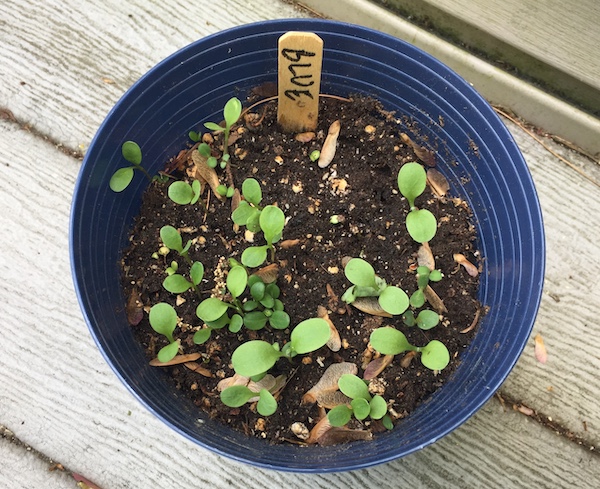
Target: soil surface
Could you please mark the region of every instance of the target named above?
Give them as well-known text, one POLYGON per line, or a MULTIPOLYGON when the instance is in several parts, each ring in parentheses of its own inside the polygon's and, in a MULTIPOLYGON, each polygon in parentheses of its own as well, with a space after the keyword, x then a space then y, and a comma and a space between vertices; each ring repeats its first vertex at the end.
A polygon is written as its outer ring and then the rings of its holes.
MULTIPOLYGON (((476 301, 478 280, 454 261, 453 254, 461 253, 476 266, 480 261, 475 247, 475 230, 467 204, 456 196, 437 197, 428 188, 415 204, 436 214, 439 231, 429 244, 444 279, 431 285, 447 307, 438 326, 427 331, 405 326, 401 317, 387 318, 370 316, 340 301, 350 284, 344 275, 342 257, 361 257, 371 263, 379 276, 410 294, 416 289, 416 255, 419 245, 410 238, 404 224, 409 207, 397 188, 398 169, 408 161, 422 161, 428 168, 435 164, 435 156, 414 145, 402 133, 414 134, 409 121, 397 119, 374 100, 354 97, 352 101, 322 98, 316 136, 309 142, 298 141, 293 134, 280 133, 276 121, 276 101, 263 103, 251 109, 232 133, 230 178, 238 189, 246 177, 257 178, 263 190, 263 205, 277 204, 288 218, 282 238, 290 247, 277 246, 276 261, 280 268, 277 282, 285 309, 292 319, 290 327, 317 315, 318 306, 325 307, 342 340, 342 348, 336 353, 324 347, 313 353, 296 357, 292 362, 281 358, 270 373, 287 376, 287 384, 278 397, 278 412, 266 418, 258 414, 254 403, 230 409, 220 401, 217 382, 234 374, 229 361, 235 348, 249 339, 262 339, 282 345, 289 340, 289 330, 279 331, 267 327, 259 331, 228 332, 227 328, 215 331, 206 345, 194 345, 192 335, 203 323, 194 313, 199 301, 193 289, 177 296, 162 288, 166 268, 175 259, 179 265, 179 273, 186 274, 187 264, 174 252, 152 259, 161 246, 159 228, 168 224, 179 229, 185 242, 192 239, 190 258, 203 263, 206 272, 200 287, 204 299, 214 293, 231 257, 239 259, 246 246, 244 228, 235 232, 231 218, 231 200, 221 201, 204 187, 202 201, 208 201, 207 211, 201 204, 179 206, 166 197, 167 185, 155 182, 148 189, 122 260, 125 299, 135 334, 151 361, 168 341, 150 328, 147 314, 151 305, 164 301, 174 306, 181 321, 174 334, 181 342, 181 353, 201 353, 196 363, 204 368, 202 375, 183 365, 163 367, 165 377, 210 416, 240 431, 276 443, 302 443, 289 428, 295 422, 302 422, 310 430, 324 413, 318 406, 301 404, 302 396, 320 379, 327 366, 342 361, 355 363, 361 377, 368 362, 379 355, 368 348, 368 338, 374 327, 389 325, 403 331, 412 344, 422 346, 434 338, 444 343, 450 352, 451 363, 439 373, 426 369, 418 359, 397 355, 369 387, 386 399, 393 422, 398 423, 448 380, 475 333, 482 306, 476 301), (329 127, 336 119, 342 124, 334 161, 322 170, 308 156, 321 148, 329 127)), ((166 172, 186 179, 190 148, 166 164, 166 172)), ((353 422, 352 427, 376 433, 385 430, 380 421, 353 422)), ((217 155, 223 137, 216 134, 213 148, 217 155)), ((223 182, 227 182, 227 173, 217 170, 223 182)), ((261 236, 255 235, 255 244, 264 244, 261 236)))

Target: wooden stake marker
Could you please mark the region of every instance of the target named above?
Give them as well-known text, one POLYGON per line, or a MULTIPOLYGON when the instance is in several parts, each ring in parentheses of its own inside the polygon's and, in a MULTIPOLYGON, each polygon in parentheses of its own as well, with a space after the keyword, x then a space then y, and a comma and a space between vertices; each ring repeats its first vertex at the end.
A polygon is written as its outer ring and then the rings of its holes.
POLYGON ((300 132, 313 131, 317 128, 323 49, 323 40, 314 33, 292 31, 280 36, 278 43, 278 122, 284 131, 293 132, 300 132))

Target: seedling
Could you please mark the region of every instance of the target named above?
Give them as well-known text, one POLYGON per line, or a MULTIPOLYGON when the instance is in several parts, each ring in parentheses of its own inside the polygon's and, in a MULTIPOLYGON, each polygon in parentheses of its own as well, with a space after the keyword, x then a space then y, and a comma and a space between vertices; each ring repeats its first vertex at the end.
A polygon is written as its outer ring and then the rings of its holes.
POLYGON ((360 297, 378 297, 379 305, 388 313, 394 315, 399 315, 405 312, 409 305, 409 299, 406 293, 398 287, 388 285, 385 280, 375 274, 373 267, 363 259, 357 258, 353 258, 345 265, 344 272, 349 281, 353 284, 342 296, 342 300, 350 304, 360 297))
POLYGON ((238 332, 243 325, 250 330, 260 330, 268 324, 275 329, 286 329, 290 323, 290 317, 284 310, 284 304, 279 300, 280 292, 279 287, 275 283, 265 284, 258 275, 248 276, 245 268, 240 265, 233 265, 227 276, 226 285, 228 292, 227 300, 214 297, 206 299, 199 304, 196 310, 197 316, 204 321, 208 327, 200 330, 194 334, 194 342, 200 344, 208 340, 213 329, 220 329, 228 325, 231 332, 238 332), (242 302, 240 298, 247 289, 250 295, 249 300, 242 302), (235 312, 230 318, 229 314, 231 311, 235 312))
POLYGON ((425 296, 424 292, 430 282, 437 282, 441 280, 443 276, 440 270, 431 270, 426 266, 419 266, 417 269, 417 283, 418 289, 410 296, 410 305, 413 307, 418 308, 423 306, 425 302, 425 296))
POLYGON ((188 252, 191 245, 191 240, 188 241, 184 248, 182 239, 178 230, 171 226, 163 226, 160 231, 161 238, 165 246, 169 249, 177 251, 186 261, 190 267, 189 276, 190 280, 180 274, 176 273, 178 269, 176 262, 172 262, 170 267, 165 271, 168 275, 163 282, 163 287, 168 291, 175 294, 179 294, 185 292, 192 287, 200 298, 200 291, 198 287, 202 280, 204 273, 204 265, 200 262, 195 262, 190 259, 188 252), (172 264, 175 263, 175 268, 172 264))
MULTIPOLYGON (((242 105, 239 99, 233 97, 226 102, 223 112, 224 120, 224 127, 214 122, 207 122, 203 125, 208 129, 214 132, 223 132, 224 136, 223 146, 223 150, 220 163, 217 158, 212 156, 210 146, 205 143, 200 144, 198 150, 202 156, 207 157, 207 163, 209 167, 214 168, 218 165, 224 169, 227 165, 230 159, 228 150, 231 127, 239 120, 242 109, 242 105)), ((200 136, 197 132, 191 131, 188 136, 194 141, 200 141, 200 136)))
POLYGON ((387 429, 393 428, 391 420, 387 414, 387 404, 383 397, 377 395, 371 396, 366 382, 355 375, 349 374, 343 374, 338 381, 338 386, 341 392, 351 399, 350 405, 342 404, 335 407, 328 412, 327 416, 330 424, 335 427, 345 426, 349 421, 353 415, 360 422, 368 417, 375 420, 385 418, 383 422, 387 429))
POLYGON ((439 321, 439 316, 436 312, 429 310, 421 310, 415 318, 413 311, 407 311, 403 316, 403 320, 406 325, 410 327, 416 325, 422 330, 428 330, 438 325, 439 321))
POLYGON ((201 185, 199 181, 194 179, 191 184, 184 181, 176 181, 171 184, 168 189, 168 197, 174 202, 181 205, 194 204, 200 199, 201 191, 201 185))
POLYGON ((424 366, 432 370, 441 370, 448 365, 450 358, 449 352, 445 345, 437 340, 431 340, 426 346, 420 347, 411 345, 404 334, 392 327, 386 326, 374 330, 370 336, 370 344, 375 350, 384 355, 396 355, 408 351, 413 351, 421 353, 421 361, 424 366))
POLYGON ((142 172, 151 182, 152 178, 141 164, 142 160, 142 154, 141 149, 138 144, 132 141, 125 141, 122 146, 122 154, 126 161, 127 161, 133 165, 122 168, 114 172, 110 179, 109 184, 110 188, 115 192, 121 192, 127 188, 133 179, 135 170, 142 172))
MULTIPOLYGON (((229 407, 240 407, 251 399, 257 396, 257 393, 251 390, 247 386, 237 385, 224 389, 220 396, 222 402, 229 407)), ((256 406, 258 413, 264 416, 269 416, 275 413, 277 409, 277 401, 268 389, 261 389, 258 393, 259 399, 256 406)))
POLYGON ((236 225, 245 225, 249 231, 256 233, 262 231, 267 245, 249 247, 242 253, 241 260, 244 265, 251 268, 258 267, 266 261, 268 252, 270 251, 270 258, 273 263, 275 249, 273 245, 280 240, 286 219, 283 211, 274 205, 260 206, 262 199, 262 191, 257 180, 248 177, 242 184, 242 194, 244 198, 232 214, 232 219, 236 225))
POLYGON ((156 357, 161 362, 167 362, 175 357, 179 349, 179 340, 173 339, 173 333, 177 325, 178 319, 176 312, 172 306, 166 303, 157 303, 150 309, 149 318, 150 325, 156 332, 165 336, 170 344, 160 349, 156 357))
POLYGON ((401 193, 408 201, 410 207, 410 211, 406 219, 406 227, 411 237, 416 241, 420 243, 428 242, 435 236, 437 229, 437 222, 435 217, 428 209, 418 209, 415 205, 415 199, 421 195, 425 190, 427 177, 424 169, 419 163, 411 162, 402 166, 398 175, 398 186, 401 193))
POLYGON ((245 377, 256 378, 263 375, 274 366, 278 359, 285 357, 291 360, 296 355, 308 353, 317 350, 326 344, 330 336, 330 329, 328 323, 320 318, 311 318, 301 322, 292 330, 289 341, 280 349, 277 343, 273 344, 260 340, 253 340, 242 344, 234 351, 231 360, 235 372, 245 377))

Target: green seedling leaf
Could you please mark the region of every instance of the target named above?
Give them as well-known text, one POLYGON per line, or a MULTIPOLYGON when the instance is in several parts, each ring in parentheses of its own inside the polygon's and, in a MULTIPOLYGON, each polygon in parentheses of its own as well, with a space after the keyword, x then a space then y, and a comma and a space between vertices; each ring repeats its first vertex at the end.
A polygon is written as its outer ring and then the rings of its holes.
POLYGON ((410 305, 415 308, 419 308, 423 306, 425 302, 425 297, 423 291, 419 289, 420 290, 417 290, 411 295, 410 300, 410 305))
POLYGON ((338 405, 329 411, 327 415, 330 424, 334 427, 340 427, 346 425, 350 420, 353 412, 350 408, 345 405, 338 405))
POLYGON ((171 200, 176 203, 181 205, 185 205, 190 203, 194 197, 194 192, 191 185, 186 182, 180 181, 176 181, 171 184, 168 189, 168 195, 171 200))
POLYGON ((387 312, 393 315, 399 315, 405 312, 409 305, 409 299, 406 293, 400 288, 393 286, 387 286, 381 293, 378 300, 381 307, 387 312))
POLYGON ((217 193, 222 196, 225 196, 227 192, 227 188, 225 185, 221 184, 220 186, 219 184, 215 190, 216 192, 217 193))
POLYGON ((280 295, 280 289, 275 283, 271 283, 266 286, 266 294, 270 295, 273 299, 277 299, 280 295))
POLYGON ((232 355, 231 361, 236 372, 241 376, 251 377, 262 374, 266 372, 273 367, 282 354, 278 351, 270 344, 264 341, 258 340, 253 340, 242 344, 236 349, 232 355))
POLYGON ((274 299, 270 296, 267 294, 265 294, 265 296, 263 298, 260 302, 260 303, 264 308, 268 309, 272 309, 274 306, 274 299))
POLYGON ((254 281, 250 288, 250 293, 254 300, 259 301, 260 301, 264 298, 266 290, 266 286, 263 281, 258 280, 260 281, 254 281))
POLYGON ((242 316, 238 314, 234 314, 231 318, 230 322, 229 323, 229 331, 233 333, 236 333, 240 331, 243 325, 243 320, 242 316))
POLYGON ((204 328, 195 332, 193 338, 193 342, 196 344, 202 344, 206 342, 210 337, 212 332, 212 328, 204 328))
POLYGON ((338 383, 339 388, 342 393, 349 397, 353 399, 360 399, 358 398, 369 400, 371 399, 371 395, 369 393, 368 388, 366 383, 356 375, 348 374, 344 374, 339 378, 338 383))
POLYGON ((377 328, 370 334, 370 342, 373 348, 380 353, 386 355, 394 355, 413 349, 406 337, 403 333, 391 327, 387 326, 385 327, 377 328))
POLYGON ((443 276, 442 272, 439 270, 432 270, 429 274, 429 280, 433 282, 437 282, 442 280, 443 276))
POLYGON ((125 141, 122 146, 122 154, 125 159, 129 162, 137 166, 141 165, 142 159, 142 154, 141 149, 139 145, 133 141, 125 141))
POLYGON ((193 196, 190 202, 190 204, 195 204, 199 199, 201 195, 201 185, 199 180, 193 180, 191 186, 193 192, 193 196))
POLYGON ((211 156, 211 149, 209 145, 205 143, 201 143, 198 147, 198 152, 203 156, 207 158, 211 156))
POLYGON ((430 279, 430 271, 428 267, 426 266, 419 266, 417 269, 417 284, 420 289, 424 289, 427 286, 430 279))
POLYGON ((275 413, 277 409, 277 402, 272 394, 266 389, 262 389, 259 393, 259 400, 257 404, 257 409, 258 413, 264 416, 269 416, 275 413))
POLYGON ((267 257, 268 245, 263 246, 251 247, 245 249, 241 256, 241 260, 244 265, 250 268, 255 268, 259 266, 266 261, 267 257))
POLYGON ((235 97, 233 97, 226 102, 223 112, 227 128, 233 126, 238 120, 241 114, 242 109, 242 105, 240 100, 235 97))
POLYGON ((258 302, 253 300, 249 300, 242 304, 242 308, 244 312, 249 312, 255 310, 258 306, 258 302))
POLYGON ((426 346, 421 349, 421 361, 424 366, 432 370, 441 370, 447 366, 450 360, 450 355, 448 350, 444 344, 437 340, 431 340, 426 346))
POLYGON ((179 342, 173 342, 168 345, 160 349, 157 355, 158 360, 161 362, 168 362, 174 358, 177 354, 179 349, 179 342))
POLYGON ((390 416, 386 414, 382 418, 382 423, 385 428, 389 430, 392 430, 394 427, 393 423, 390 416))
POLYGON ((275 299, 273 308, 275 312, 276 311, 282 311, 284 310, 284 306, 282 301, 278 299, 275 299))
POLYGON ((224 127, 220 126, 220 125, 213 122, 207 122, 203 124, 206 128, 212 131, 223 131, 224 129, 224 127))
POLYGON ((190 270, 190 276, 194 285, 198 285, 201 283, 204 273, 204 267, 202 263, 200 262, 194 262, 190 270))
POLYGON ((406 311, 404 315, 403 316, 403 321, 405 325, 411 327, 416 325, 416 320, 414 315, 412 311, 406 311))
POLYGON ((244 319, 243 320, 245 325, 247 329, 256 331, 261 329, 265 326, 268 319, 266 315, 261 311, 253 311, 244 315, 244 319))
POLYGON ((287 328, 290 323, 290 319, 289 315, 285 312, 281 310, 275 310, 269 319, 269 323, 272 328, 282 330, 287 328))
POLYGON ((163 287, 169 292, 175 294, 179 294, 187 291, 191 286, 192 288, 192 283, 188 281, 185 277, 179 274, 174 274, 165 278, 163 282, 163 287))
POLYGON ((384 398, 376 394, 370 401, 370 417, 373 419, 381 419, 386 415, 387 411, 387 404, 384 398))
POLYGON ((296 326, 291 333, 290 340, 293 351, 298 354, 303 354, 317 350, 326 344, 330 336, 330 328, 328 324, 324 319, 318 318, 312 318, 303 321, 296 326))
POLYGON ((417 210, 411 210, 406 218, 406 227, 410 235, 416 242, 421 243, 428 242, 435 236, 437 229, 437 222, 435 217, 428 209, 419 209, 417 210))
POLYGON ((116 192, 121 192, 128 187, 132 180, 134 175, 134 171, 133 167, 126 167, 118 170, 113 174, 109 182, 110 189, 116 192))
POLYGON ((359 258, 353 258, 345 265, 344 272, 349 281, 354 284, 361 287, 368 287, 377 289, 377 285, 375 279, 375 272, 372 266, 364 260, 359 258))
POLYGON ((228 309, 228 304, 224 302, 217 298, 212 298, 212 297, 204 300, 198 305, 196 311, 196 315, 205 322, 208 323, 216 321, 222 317, 226 313, 228 309))
POLYGON ((217 158, 212 156, 209 156, 207 160, 207 166, 214 169, 217 166, 218 162, 217 158))
POLYGON ((351 400, 351 405, 355 418, 359 420, 364 420, 369 416, 370 412, 370 406, 369 401, 363 398, 359 398, 351 400))
POLYGON ((151 326, 156 332, 165 336, 171 343, 175 342, 172 335, 177 323, 178 318, 175 309, 170 304, 164 303, 159 303, 152 306, 149 315, 149 319, 151 326))
POLYGON ((214 329, 221 329, 231 322, 227 312, 225 312, 222 316, 217 319, 218 320, 206 322, 206 324, 209 328, 214 329))
POLYGON ((419 313, 416 319, 417 326, 422 330, 428 330, 433 328, 438 325, 439 321, 439 316, 436 312, 429 310, 423 310, 419 312, 419 313))
POLYGON ((248 178, 243 181, 242 186, 242 194, 246 200, 248 202, 255 205, 259 205, 262 199, 262 193, 261 188, 259 183, 256 179, 252 178, 248 178))
POLYGON ((226 285, 233 298, 237 298, 243 293, 246 288, 247 283, 248 279, 248 275, 244 267, 240 266, 233 266, 229 271, 226 281, 226 285))
POLYGON ((232 219, 234 223, 241 226, 246 224, 254 219, 258 222, 258 218, 260 214, 260 210, 255 207, 252 207, 249 203, 245 201, 241 201, 236 209, 232 212, 232 219))
POLYGON ((262 211, 259 218, 259 224, 264 234, 265 240, 270 244, 275 243, 281 239, 281 235, 285 224, 285 216, 282 210, 277 207, 272 205, 267 205, 262 211))
POLYGON ((177 250, 180 254, 183 252, 183 248, 182 239, 180 234, 177 229, 169 225, 161 227, 160 234, 161 239, 165 245, 170 249, 177 250))
POLYGON ((402 166, 398 175, 398 186, 401 193, 409 202, 411 209, 413 208, 415 199, 424 192, 426 185, 426 171, 419 163, 411 162, 402 166))
POLYGON ((194 131, 189 131, 188 134, 188 136, 192 141, 197 142, 200 140, 201 136, 198 132, 194 131))
POLYGON ((225 389, 221 392, 220 397, 221 401, 226 405, 230 407, 235 408, 243 406, 249 399, 256 396, 256 393, 250 390, 247 386, 239 385, 235 385, 225 389))

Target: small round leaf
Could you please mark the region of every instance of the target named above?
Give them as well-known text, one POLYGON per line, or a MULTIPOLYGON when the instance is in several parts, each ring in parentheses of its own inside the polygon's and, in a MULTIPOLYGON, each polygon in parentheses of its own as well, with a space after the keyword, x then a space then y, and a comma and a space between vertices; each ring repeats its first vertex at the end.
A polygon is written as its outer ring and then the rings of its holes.
POLYGON ((395 315, 399 315, 405 312, 409 305, 409 299, 406 293, 400 288, 393 286, 387 286, 380 295, 378 302, 383 309, 390 314, 395 315))
POLYGON ((242 194, 247 202, 258 205, 262 199, 262 193, 261 188, 259 183, 256 179, 252 178, 248 178, 243 181, 242 186, 242 194))
POLYGON ((351 404, 352 408, 355 418, 359 420, 363 420, 369 416, 370 412, 370 405, 366 398, 362 398, 352 399, 351 404))
POLYGON ((350 374, 344 374, 339 378, 338 383, 339 388, 341 392, 352 399, 356 399, 360 398, 370 400, 371 398, 368 389, 367 384, 361 379, 358 376, 350 374))
POLYGON ((262 389, 259 393, 259 400, 257 404, 257 409, 258 413, 264 416, 269 416, 275 413, 277 409, 277 402, 272 394, 266 389, 262 389))
POLYGON ((317 350, 326 344, 330 336, 330 328, 328 324, 324 319, 318 318, 312 318, 303 321, 296 326, 291 333, 290 338, 291 348, 298 354, 303 354, 317 350))
POLYGON ((365 287, 370 287, 377 288, 375 280, 375 272, 372 266, 364 260, 359 258, 352 258, 346 265, 343 271, 350 282, 358 286, 365 287))
POLYGON ((224 117, 227 127, 230 127, 237 122, 241 114, 242 109, 242 105, 240 99, 233 97, 227 101, 224 107, 224 112, 223 110, 224 117))
POLYGON ((223 390, 220 395, 221 401, 227 406, 235 408, 240 407, 246 403, 250 399, 256 395, 256 393, 252 391, 247 387, 242 385, 234 385, 223 390))
POLYGON ((287 328, 290 323, 290 316, 286 312, 279 310, 275 310, 269 319, 269 323, 272 328, 282 330, 287 328))
POLYGON ((165 278, 163 282, 163 287, 169 292, 175 294, 179 294, 187 291, 192 285, 185 277, 179 274, 174 274, 165 278))
POLYGON ((273 205, 267 205, 261 212, 259 219, 259 224, 264 234, 265 240, 270 244, 275 243, 281 239, 281 235, 285 224, 285 216, 282 210, 273 205))
POLYGON ((236 298, 240 296, 244 292, 246 288, 248 277, 247 273, 244 267, 240 266, 235 266, 230 269, 226 280, 226 284, 227 288, 233 297, 236 298))
POLYGON ((174 358, 177 354, 179 349, 179 342, 173 342, 168 345, 160 349, 157 355, 158 360, 161 362, 168 362, 174 358))
POLYGON ((171 184, 168 189, 168 195, 170 199, 174 202, 178 204, 183 205, 189 204, 194 197, 194 192, 191 186, 186 182, 180 181, 176 181, 171 184))
POLYGON ((175 309, 170 304, 164 303, 157 303, 150 310, 149 317, 149 321, 153 329, 160 334, 162 334, 168 338, 170 342, 173 342, 172 334, 177 324, 177 315, 175 309))
POLYGON ((373 348, 380 353, 386 355, 396 355, 412 348, 405 335, 401 332, 391 327, 387 326, 375 329, 370 336, 370 342, 373 348))
POLYGON ((435 236, 437 229, 437 222, 435 217, 428 209, 419 209, 417 210, 413 210, 406 216, 406 227, 410 235, 416 242, 421 243, 428 242, 435 236))
POLYGON ((330 424, 334 427, 340 427, 346 425, 350 421, 352 414, 352 410, 345 405, 338 405, 328 412, 327 416, 330 424))
POLYGON ((140 146, 136 143, 132 141, 125 141, 122 146, 122 154, 125 159, 129 162, 135 165, 140 166, 142 159, 142 154, 140 146))
POLYGON ((426 172, 421 164, 414 162, 410 162, 402 166, 398 175, 398 186, 401 193, 409 202, 410 208, 414 207, 414 201, 418 196, 422 194, 426 186, 426 172))
POLYGON ((253 340, 242 344, 236 349, 232 355, 231 359, 235 372, 243 376, 252 377, 264 373, 274 366, 277 361, 281 356, 280 352, 275 350, 272 345, 264 341, 258 340, 253 340))
POLYGON ((417 326, 422 330, 428 330, 433 328, 438 325, 439 321, 439 316, 436 312, 429 310, 423 310, 419 312, 419 313, 416 319, 417 326))
POLYGON ((172 226, 167 225, 162 227, 160 231, 160 235, 161 239, 165 245, 169 248, 178 251, 180 254, 183 250, 182 240, 181 236, 177 229, 172 226))
POLYGON ((379 396, 380 395, 375 395, 370 402, 370 417, 373 419, 381 419, 387 412, 387 404, 383 397, 379 396))
POLYGON ((196 311, 196 315, 206 323, 216 321, 222 317, 226 312, 229 306, 224 302, 217 298, 212 298, 212 297, 204 300, 197 306, 196 311))
POLYGON ((212 332, 212 328, 204 328, 195 332, 193 338, 193 342, 196 344, 202 344, 206 342, 210 337, 212 332))
POLYGON ((450 355, 448 350, 444 344, 437 340, 431 340, 426 346, 422 348, 421 361, 424 366, 432 370, 441 370, 447 366, 450 360, 450 355))
POLYGON ((268 317, 261 311, 254 311, 248 313, 244 315, 244 324, 247 329, 255 331, 263 328, 266 324, 268 317))
POLYGON ((202 280, 204 273, 204 267, 202 263, 200 262, 194 262, 190 270, 190 276, 194 285, 199 285, 202 280))
POLYGON ((229 331, 233 333, 236 333, 240 331, 243 325, 243 317, 238 314, 234 314, 231 318, 230 322, 229 323, 229 331))
POLYGON ((113 174, 109 182, 110 189, 116 192, 122 192, 130 184, 132 180, 134 175, 134 171, 132 167, 126 167, 118 170, 113 174))
POLYGON ((260 267, 259 266, 266 261, 268 248, 265 244, 265 246, 259 246, 246 248, 242 254, 241 259, 242 263, 246 266, 252 268, 260 267))

